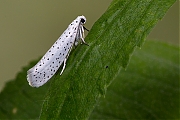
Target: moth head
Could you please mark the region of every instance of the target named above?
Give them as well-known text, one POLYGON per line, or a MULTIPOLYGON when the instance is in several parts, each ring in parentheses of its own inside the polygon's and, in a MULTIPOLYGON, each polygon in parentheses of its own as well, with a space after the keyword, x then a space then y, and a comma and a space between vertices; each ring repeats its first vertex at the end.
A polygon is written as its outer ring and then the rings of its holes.
POLYGON ((80 15, 81 23, 84 24, 86 23, 86 18, 82 15, 81 17, 80 15))

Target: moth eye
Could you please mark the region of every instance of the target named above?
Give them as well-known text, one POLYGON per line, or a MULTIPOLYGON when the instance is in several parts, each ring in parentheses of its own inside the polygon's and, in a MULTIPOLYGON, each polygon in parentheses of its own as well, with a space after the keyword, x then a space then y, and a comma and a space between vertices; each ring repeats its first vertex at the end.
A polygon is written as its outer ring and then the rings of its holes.
POLYGON ((84 23, 85 23, 85 19, 81 18, 81 22, 84 23))

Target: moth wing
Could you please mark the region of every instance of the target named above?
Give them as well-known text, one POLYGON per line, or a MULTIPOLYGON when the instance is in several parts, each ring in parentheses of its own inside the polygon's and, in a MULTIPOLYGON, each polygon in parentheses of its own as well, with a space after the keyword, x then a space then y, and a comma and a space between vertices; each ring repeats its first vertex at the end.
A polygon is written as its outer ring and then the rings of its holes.
POLYGON ((37 87, 41 86, 47 82, 56 72, 64 61, 67 56, 71 50, 72 46, 73 47, 77 34, 78 28, 79 30, 80 20, 81 20, 78 16, 68 27, 55 43, 53 45, 46 53, 36 65, 27 71, 27 79, 29 83, 29 85, 33 87, 37 87))
POLYGON ((27 75, 27 79, 29 83, 29 85, 34 86, 32 87, 37 87, 41 86, 47 82, 56 72, 64 61, 66 57, 71 49, 74 43, 75 38, 75 34, 71 34, 71 37, 65 37, 67 36, 63 34, 53 45, 46 53, 36 65, 29 70, 28 69, 27 75))

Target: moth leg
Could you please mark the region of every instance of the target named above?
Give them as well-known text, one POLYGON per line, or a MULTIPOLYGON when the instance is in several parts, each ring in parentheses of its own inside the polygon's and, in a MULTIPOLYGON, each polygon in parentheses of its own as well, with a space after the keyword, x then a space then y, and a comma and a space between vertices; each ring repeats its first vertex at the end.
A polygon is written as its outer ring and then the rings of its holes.
POLYGON ((63 64, 64 62, 63 67, 60 74, 61 76, 65 68, 66 64, 67 58, 65 58, 63 64))
POLYGON ((72 48, 72 46, 71 46, 69 51, 63 62, 63 64, 64 62, 63 67, 60 74, 61 76, 66 66, 66 62, 69 56, 70 52, 72 48))
POLYGON ((88 46, 90 46, 85 42, 84 37, 84 26, 82 26, 79 31, 79 35, 82 42, 83 43, 88 46))
POLYGON ((87 28, 83 26, 84 30, 89 31, 87 28))
POLYGON ((86 45, 89 46, 89 44, 87 44, 84 40, 84 38, 81 38, 82 42, 86 45))

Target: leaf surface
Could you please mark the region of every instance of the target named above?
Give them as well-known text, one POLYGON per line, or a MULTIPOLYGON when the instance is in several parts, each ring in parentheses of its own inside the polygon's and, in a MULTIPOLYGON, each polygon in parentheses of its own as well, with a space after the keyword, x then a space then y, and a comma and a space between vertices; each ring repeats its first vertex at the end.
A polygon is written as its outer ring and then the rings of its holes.
POLYGON ((91 113, 100 97, 105 95, 107 88, 110 84, 116 77, 119 73, 120 69, 127 66, 130 57, 136 46, 141 46, 144 40, 150 31, 158 21, 163 17, 165 13, 168 9, 176 0, 160 0, 162 1, 154 0, 114 0, 108 9, 94 25, 85 40, 89 43, 90 47, 84 46, 78 46, 73 52, 70 56, 66 70, 62 76, 58 76, 53 80, 42 109, 41 119, 48 119, 52 118, 61 119, 86 119, 91 113))
POLYGON ((179 73, 180 69, 179 60, 178 55, 179 57, 179 47, 170 45, 163 43, 155 41, 147 41, 144 46, 140 49, 136 50, 133 55, 130 63, 127 69, 122 71, 108 88, 107 93, 105 98, 101 98, 98 103, 97 106, 92 113, 90 118, 93 119, 153 119, 179 119, 179 73))

